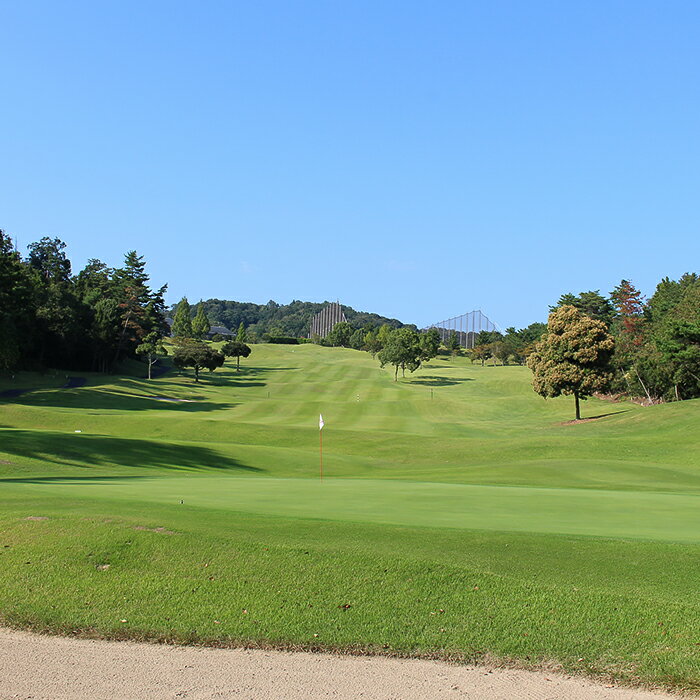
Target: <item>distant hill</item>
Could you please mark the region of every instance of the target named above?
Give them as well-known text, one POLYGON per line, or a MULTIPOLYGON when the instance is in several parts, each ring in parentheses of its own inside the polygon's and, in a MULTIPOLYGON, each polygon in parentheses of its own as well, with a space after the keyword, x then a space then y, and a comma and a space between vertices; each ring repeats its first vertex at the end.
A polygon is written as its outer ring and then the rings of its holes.
MULTIPOLYGON (((211 325, 222 325, 235 331, 243 321, 249 333, 254 333, 261 337, 264 333, 305 338, 308 334, 312 317, 330 302, 316 303, 295 300, 288 304, 281 305, 272 300, 263 305, 247 302, 213 299, 209 299, 202 302, 211 325)), ((413 324, 405 324, 397 319, 384 317, 378 314, 357 310, 343 304, 343 310, 348 321, 354 328, 377 328, 384 324, 397 328, 413 324)), ((172 316, 175 312, 177 305, 173 305, 168 312, 172 316)), ((192 303, 192 314, 196 311, 197 303, 192 303)))

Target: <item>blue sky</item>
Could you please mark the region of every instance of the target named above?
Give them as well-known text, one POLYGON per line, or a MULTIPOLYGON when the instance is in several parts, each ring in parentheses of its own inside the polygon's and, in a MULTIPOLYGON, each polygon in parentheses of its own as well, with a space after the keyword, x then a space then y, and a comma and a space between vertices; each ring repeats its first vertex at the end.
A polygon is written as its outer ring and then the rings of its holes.
POLYGON ((214 297, 258 302, 330 299, 423 325, 479 307, 502 328, 546 319, 547 307, 563 292, 611 288, 624 276, 649 295, 660 278, 698 269, 700 164, 700 3, 671 1, 539 2, 376 2, 36 2, 0 4, 0 226, 26 244, 46 234, 66 240, 76 271, 92 256, 116 266, 129 248, 145 255, 154 283, 169 283, 168 301, 214 297))

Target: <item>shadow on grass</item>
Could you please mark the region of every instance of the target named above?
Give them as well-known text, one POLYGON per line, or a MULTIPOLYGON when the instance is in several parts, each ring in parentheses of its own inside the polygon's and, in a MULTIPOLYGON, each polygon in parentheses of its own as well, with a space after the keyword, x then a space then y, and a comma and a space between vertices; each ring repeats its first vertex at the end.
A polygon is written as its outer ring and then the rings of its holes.
MULTIPOLYGON (((236 372, 234 367, 225 367, 219 372, 202 372, 199 382, 194 382, 193 372, 172 370, 170 366, 158 368, 168 374, 148 380, 142 377, 91 374, 89 378, 65 375, 65 383, 58 387, 39 386, 35 388, 10 388, 0 392, 0 399, 10 400, 14 404, 83 409, 127 411, 160 409, 199 412, 233 408, 238 404, 216 401, 209 401, 206 392, 208 388, 245 388, 266 386, 266 375, 280 371, 290 371, 297 368, 287 367, 241 367, 241 372, 236 372), (181 395, 183 391, 198 390, 198 395, 185 395, 186 401, 178 400, 178 396, 169 396, 170 390, 181 395)), ((64 373, 54 373, 53 378, 64 373)))
POLYGON ((260 468, 245 465, 212 449, 199 445, 166 443, 141 439, 131 439, 106 436, 51 432, 43 432, 12 429, 1 429, 0 435, 3 453, 34 459, 56 465, 86 468, 95 468, 116 466, 120 467, 182 471, 196 471, 221 470, 262 472, 260 468))
POLYGON ((621 409, 621 410, 600 414, 593 416, 584 416, 580 419, 574 419, 562 422, 561 425, 572 425, 584 423, 627 412, 631 409, 621 409))
POLYGON ((0 483, 13 483, 38 484, 87 482, 103 482, 130 481, 151 478, 147 475, 128 475, 112 476, 96 475, 94 476, 53 476, 31 477, 10 477, 0 478, 0 483))
MULTIPOLYGON (((238 404, 222 401, 208 401, 201 395, 188 397, 186 401, 170 396, 161 384, 154 386, 155 393, 149 396, 111 389, 92 388, 91 390, 74 392, 49 390, 34 391, 13 402, 14 404, 94 410, 134 411, 161 410, 173 410, 191 412, 202 412, 233 408, 238 404)), ((176 387, 181 391, 182 387, 176 387)))
POLYGON ((622 410, 614 411, 597 415, 588 417, 584 416, 584 418, 587 418, 592 420, 619 414, 624 413, 629 411, 631 409, 620 409, 622 410))
POLYGON ((444 386, 455 385, 469 381, 475 381, 474 379, 465 377, 461 378, 447 378, 435 375, 427 375, 412 379, 407 383, 429 386, 444 386))

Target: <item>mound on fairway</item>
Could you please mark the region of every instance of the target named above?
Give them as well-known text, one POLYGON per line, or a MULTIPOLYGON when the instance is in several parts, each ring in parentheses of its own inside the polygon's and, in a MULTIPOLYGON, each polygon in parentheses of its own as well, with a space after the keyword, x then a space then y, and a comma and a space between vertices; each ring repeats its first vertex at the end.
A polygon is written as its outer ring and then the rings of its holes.
POLYGON ((477 660, 487 655, 528 665, 557 662, 566 670, 636 683, 691 689, 700 689, 700 598, 697 587, 700 546, 700 480, 697 401, 648 408, 589 400, 583 415, 599 419, 572 425, 570 399, 543 401, 532 392, 525 367, 476 367, 463 360, 438 359, 398 384, 364 352, 304 346, 257 346, 240 375, 227 366, 194 385, 190 377, 169 374, 153 381, 89 376, 87 386, 60 389, 31 376, 19 379, 35 390, 3 399, 0 435, 0 617, 6 624, 106 636, 317 648, 335 648, 477 660), (324 415, 324 482, 318 480, 318 413, 324 415))

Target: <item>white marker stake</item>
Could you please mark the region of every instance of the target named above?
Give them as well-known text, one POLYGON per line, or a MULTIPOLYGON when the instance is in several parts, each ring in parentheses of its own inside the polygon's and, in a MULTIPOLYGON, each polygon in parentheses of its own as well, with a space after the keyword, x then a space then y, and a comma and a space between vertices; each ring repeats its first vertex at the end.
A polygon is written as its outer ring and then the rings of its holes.
POLYGON ((322 440, 322 430, 324 426, 323 418, 321 413, 319 416, 319 437, 320 443, 319 441, 320 455, 320 479, 322 482, 323 476, 323 463, 322 440))

